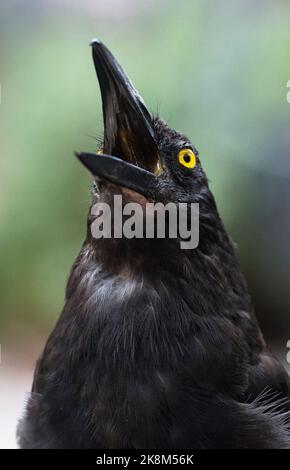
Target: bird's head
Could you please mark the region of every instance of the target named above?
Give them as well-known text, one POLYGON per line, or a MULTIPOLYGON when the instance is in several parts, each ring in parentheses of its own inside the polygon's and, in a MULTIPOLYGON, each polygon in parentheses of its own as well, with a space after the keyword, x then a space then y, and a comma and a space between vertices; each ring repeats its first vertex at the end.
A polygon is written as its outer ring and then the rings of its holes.
POLYGON ((98 181, 109 182, 136 192, 150 200, 168 202, 194 202, 202 188, 207 185, 206 178, 201 166, 197 150, 186 136, 170 128, 159 118, 153 117, 146 107, 142 98, 106 46, 98 40, 93 40, 92 45, 93 58, 100 86, 103 104, 104 136, 102 150, 95 154, 81 153, 77 154, 82 163, 86 166, 98 181))
POLYGON ((218 220, 215 203, 208 186, 207 179, 201 165, 197 150, 186 136, 170 128, 158 117, 154 117, 148 110, 142 98, 111 53, 101 41, 95 39, 91 44, 95 68, 100 86, 103 106, 104 134, 102 149, 95 154, 89 153, 76 153, 79 160, 87 167, 94 177, 93 204, 100 201, 112 204, 113 196, 120 194, 124 196, 125 202, 138 202, 143 206, 149 201, 156 203, 199 203, 201 216, 205 216, 206 224, 210 225, 210 219, 218 220))

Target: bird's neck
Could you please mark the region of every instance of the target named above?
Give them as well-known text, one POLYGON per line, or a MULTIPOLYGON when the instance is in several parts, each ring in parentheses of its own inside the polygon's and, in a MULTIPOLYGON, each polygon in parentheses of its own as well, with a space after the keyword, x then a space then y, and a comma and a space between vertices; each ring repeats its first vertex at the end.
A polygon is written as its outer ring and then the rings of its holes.
POLYGON ((147 300, 147 304, 152 304, 152 299, 160 297, 164 308, 174 299, 178 298, 179 305, 185 304, 193 310, 206 315, 222 315, 232 309, 251 309, 251 303, 244 279, 239 269, 233 245, 219 219, 213 223, 211 219, 206 219, 200 226, 200 244, 195 250, 181 250, 178 244, 168 240, 100 240, 96 243, 91 240, 86 241, 72 269, 67 288, 67 298, 70 302, 74 299, 82 299, 83 306, 87 303, 94 308, 98 308, 100 299, 112 306, 114 301, 114 311, 122 311, 122 305, 130 305, 133 309, 135 304, 140 306, 140 297, 147 300))

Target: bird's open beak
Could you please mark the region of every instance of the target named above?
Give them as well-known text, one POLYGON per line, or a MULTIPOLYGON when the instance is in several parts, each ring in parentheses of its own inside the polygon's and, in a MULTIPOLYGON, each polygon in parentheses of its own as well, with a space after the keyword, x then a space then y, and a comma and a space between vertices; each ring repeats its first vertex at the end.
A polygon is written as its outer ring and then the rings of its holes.
POLYGON ((122 69, 108 49, 98 39, 91 42, 94 63, 101 90, 103 108, 104 130, 104 145, 101 153, 96 154, 78 153, 77 155, 80 160, 91 172, 95 176, 134 190, 146 196, 152 197, 156 183, 155 173, 159 163, 158 151, 154 136, 154 132, 151 116, 142 99, 122 69))

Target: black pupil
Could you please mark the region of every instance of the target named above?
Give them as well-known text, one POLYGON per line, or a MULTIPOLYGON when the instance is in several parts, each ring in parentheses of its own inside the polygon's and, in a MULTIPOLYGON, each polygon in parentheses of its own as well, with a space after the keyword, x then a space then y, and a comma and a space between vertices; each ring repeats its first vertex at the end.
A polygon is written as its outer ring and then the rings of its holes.
POLYGON ((189 163, 191 159, 190 155, 189 154, 185 154, 184 157, 184 159, 185 163, 189 163))

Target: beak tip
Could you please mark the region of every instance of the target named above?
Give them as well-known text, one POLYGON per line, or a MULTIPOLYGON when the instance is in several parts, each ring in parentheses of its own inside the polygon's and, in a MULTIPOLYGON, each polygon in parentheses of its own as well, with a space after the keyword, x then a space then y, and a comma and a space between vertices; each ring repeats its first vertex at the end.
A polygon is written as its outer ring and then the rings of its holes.
POLYGON ((74 153, 77 158, 79 161, 90 173, 94 175, 94 167, 95 163, 94 162, 96 156, 97 158, 97 155, 89 153, 83 152, 79 152, 75 151, 74 153))
POLYGON ((75 151, 74 154, 77 159, 78 159, 82 164, 84 160, 83 155, 81 152, 75 151))
POLYGON ((103 46, 103 45, 102 41, 98 38, 95 38, 91 40, 90 45, 93 48, 95 48, 99 46, 103 46))

